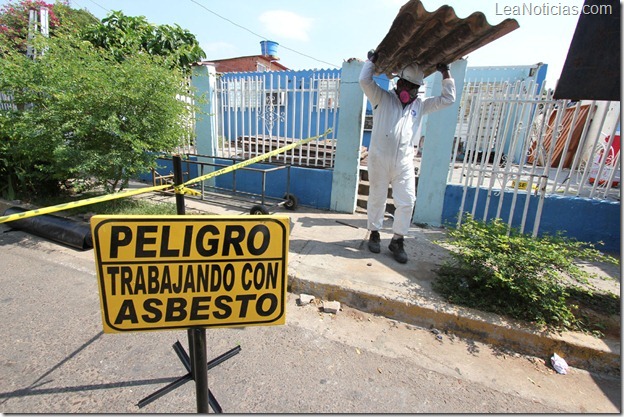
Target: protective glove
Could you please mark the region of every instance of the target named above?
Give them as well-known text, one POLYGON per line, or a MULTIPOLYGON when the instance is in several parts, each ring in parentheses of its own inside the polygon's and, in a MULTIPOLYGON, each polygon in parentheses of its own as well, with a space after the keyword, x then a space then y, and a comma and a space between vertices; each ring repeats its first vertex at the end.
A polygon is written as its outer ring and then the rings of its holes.
POLYGON ((378 57, 378 53, 375 50, 371 49, 368 53, 367 56, 369 60, 374 64, 378 57))
POLYGON ((436 70, 441 72, 448 71, 449 71, 450 67, 446 64, 442 63, 438 63, 436 66, 436 70))

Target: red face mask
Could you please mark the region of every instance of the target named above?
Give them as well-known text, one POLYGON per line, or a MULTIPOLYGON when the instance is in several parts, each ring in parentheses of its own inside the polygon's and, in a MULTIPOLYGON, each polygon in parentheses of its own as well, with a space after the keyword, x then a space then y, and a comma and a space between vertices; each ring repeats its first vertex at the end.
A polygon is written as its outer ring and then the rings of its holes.
POLYGON ((418 87, 413 84, 405 82, 405 80, 400 79, 398 83, 397 82, 397 87, 396 91, 398 96, 400 100, 403 104, 408 104, 416 99, 418 91, 418 87), (410 87, 415 87, 417 88, 410 89, 410 87))
POLYGON ((400 101, 404 104, 408 104, 411 100, 412 99, 411 95, 408 91, 404 90, 401 90, 399 94, 399 97, 400 101))

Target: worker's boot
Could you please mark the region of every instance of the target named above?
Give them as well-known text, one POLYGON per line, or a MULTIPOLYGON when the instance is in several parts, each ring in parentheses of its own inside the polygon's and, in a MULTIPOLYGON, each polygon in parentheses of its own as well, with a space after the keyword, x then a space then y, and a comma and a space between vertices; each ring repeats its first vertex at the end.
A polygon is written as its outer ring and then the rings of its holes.
POLYGON ((369 238, 368 245, 369 250, 374 253, 380 253, 380 235, 378 231, 371 231, 369 238))
POLYGON ((398 238, 393 238, 389 245, 389 250, 393 253, 394 259, 400 263, 406 263, 408 259, 406 253, 404 249, 404 237, 398 238))

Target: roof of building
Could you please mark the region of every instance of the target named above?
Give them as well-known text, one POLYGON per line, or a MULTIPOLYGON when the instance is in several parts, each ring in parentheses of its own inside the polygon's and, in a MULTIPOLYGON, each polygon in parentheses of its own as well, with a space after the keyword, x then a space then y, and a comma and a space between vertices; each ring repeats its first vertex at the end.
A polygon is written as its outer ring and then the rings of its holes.
POLYGON ((494 27, 489 24, 484 14, 480 12, 476 12, 464 19, 458 18, 453 8, 447 5, 442 6, 433 12, 426 11, 420 0, 410 0, 401 7, 387 34, 377 48, 378 58, 375 64, 378 73, 384 73, 390 78, 406 65, 416 62, 422 67, 425 76, 432 74, 437 63, 451 63, 484 46, 518 28, 520 24, 514 19, 506 19, 494 27))
POLYGON ((288 70, 289 68, 278 62, 279 58, 273 56, 267 55, 252 55, 248 56, 243 56, 230 58, 220 59, 216 59, 208 61, 209 62, 218 65, 223 63, 227 63, 244 62, 249 60, 253 60, 255 62, 260 62, 269 66, 273 69, 282 70, 288 70))

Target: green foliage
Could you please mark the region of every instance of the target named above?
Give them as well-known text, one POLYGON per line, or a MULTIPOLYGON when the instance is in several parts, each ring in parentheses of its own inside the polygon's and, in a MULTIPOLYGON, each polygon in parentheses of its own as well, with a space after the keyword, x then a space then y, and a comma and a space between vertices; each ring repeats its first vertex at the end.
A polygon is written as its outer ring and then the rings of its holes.
POLYGON ((56 192, 60 184, 70 179, 93 179, 93 185, 100 185, 110 192, 124 188, 129 179, 155 166, 156 152, 172 152, 182 138, 191 134, 187 121, 194 110, 193 106, 177 98, 189 95, 185 80, 180 71, 171 69, 163 59, 136 50, 119 63, 112 54, 83 41, 64 37, 54 37, 50 39, 38 38, 36 48, 46 53, 32 60, 17 52, 0 48, 0 91, 12 96, 13 107, 0 109, 0 185, 2 194, 48 194, 56 192))
POLYGON ((52 35, 59 33, 74 35, 78 35, 84 29, 91 25, 99 23, 99 19, 95 16, 85 9, 73 9, 66 3, 57 1, 54 6, 54 11, 59 20, 59 24, 55 31, 52 31, 52 35))
POLYGON ((144 51, 151 55, 158 56, 165 58, 171 67, 176 67, 187 73, 190 69, 190 65, 201 60, 205 55, 194 35, 178 25, 154 25, 149 23, 144 16, 133 17, 124 15, 121 11, 113 11, 100 23, 91 25, 84 30, 82 35, 84 39, 99 47, 111 52, 119 62, 123 61, 127 56, 133 54, 137 50, 144 51))
POLYGON ((574 262, 580 260, 618 263, 615 259, 602 254, 590 245, 557 235, 534 238, 508 226, 499 218, 486 223, 477 221, 468 215, 460 228, 448 230, 449 244, 453 246, 453 262, 448 262, 440 268, 434 288, 450 302, 500 314, 557 329, 589 330, 588 325, 576 317, 577 307, 572 303, 571 292, 579 300, 579 292, 591 298, 593 293, 587 290, 589 274, 574 262))
POLYGON ((25 53, 26 52, 29 26, 29 12, 31 9, 38 12, 44 7, 48 9, 49 28, 52 33, 59 25, 59 19, 56 13, 56 5, 39 0, 23 0, 16 2, 11 0, 0 8, 0 33, 7 37, 9 48, 25 53))

